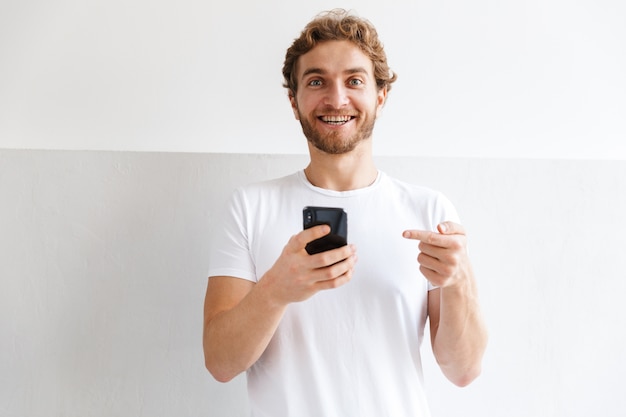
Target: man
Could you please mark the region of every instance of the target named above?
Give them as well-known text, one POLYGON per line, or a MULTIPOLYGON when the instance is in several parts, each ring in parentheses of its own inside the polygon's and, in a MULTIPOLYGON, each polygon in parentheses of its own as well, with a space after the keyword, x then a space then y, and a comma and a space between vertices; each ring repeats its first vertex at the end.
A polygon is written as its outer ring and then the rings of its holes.
POLYGON ((387 68, 386 57, 374 27, 368 22, 339 9, 314 18, 287 51, 283 72, 291 106, 309 143, 310 163, 304 170, 283 178, 238 188, 231 198, 212 256, 205 304, 204 345, 206 367, 218 381, 227 381, 246 370, 252 416, 325 416, 429 416, 423 390, 420 345, 428 316, 434 355, 446 377, 459 386, 467 385, 479 375, 487 334, 480 314, 474 277, 467 253, 465 233, 450 202, 438 192, 400 182, 376 170, 372 155, 372 130, 396 75, 387 68), (348 214, 349 245, 310 256, 305 244, 330 233, 325 225, 302 230, 302 209, 306 206, 343 207, 348 214))

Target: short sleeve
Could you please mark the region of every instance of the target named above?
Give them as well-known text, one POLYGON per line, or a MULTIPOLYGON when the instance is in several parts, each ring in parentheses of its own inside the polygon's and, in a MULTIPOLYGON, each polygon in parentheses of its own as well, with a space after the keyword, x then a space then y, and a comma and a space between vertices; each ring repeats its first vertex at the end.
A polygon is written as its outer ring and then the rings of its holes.
POLYGON ((232 194, 223 211, 213 226, 214 232, 210 238, 209 265, 208 276, 231 276, 256 282, 257 280, 254 263, 250 252, 249 237, 249 212, 242 189, 237 189, 232 194))

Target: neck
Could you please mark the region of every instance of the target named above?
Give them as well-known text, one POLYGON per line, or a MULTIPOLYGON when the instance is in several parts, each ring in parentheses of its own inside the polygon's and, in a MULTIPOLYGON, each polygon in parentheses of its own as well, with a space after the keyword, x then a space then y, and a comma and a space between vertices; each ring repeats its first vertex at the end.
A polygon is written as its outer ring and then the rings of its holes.
POLYGON ((376 180, 378 173, 373 160, 371 149, 371 141, 364 141, 353 151, 345 154, 337 155, 332 155, 324 153, 309 145, 309 149, 311 158, 310 164, 306 167, 304 171, 309 182, 317 187, 335 191, 347 191, 364 188, 370 185, 376 180))

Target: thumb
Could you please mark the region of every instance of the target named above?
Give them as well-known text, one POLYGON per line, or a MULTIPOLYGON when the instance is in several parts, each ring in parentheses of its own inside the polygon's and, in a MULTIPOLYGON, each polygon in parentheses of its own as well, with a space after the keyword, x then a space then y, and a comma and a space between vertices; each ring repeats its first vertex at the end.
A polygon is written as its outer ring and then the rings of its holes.
POLYGON ((457 234, 465 234, 465 228, 460 224, 450 221, 446 221, 441 223, 437 226, 438 231, 442 234, 448 234, 446 235, 457 234))

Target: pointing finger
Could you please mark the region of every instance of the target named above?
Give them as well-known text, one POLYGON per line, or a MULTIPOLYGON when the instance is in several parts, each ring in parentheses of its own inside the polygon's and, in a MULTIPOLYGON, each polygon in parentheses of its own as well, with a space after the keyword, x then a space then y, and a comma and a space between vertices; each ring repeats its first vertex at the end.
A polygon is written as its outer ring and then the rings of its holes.
POLYGON ((441 236, 439 233, 435 232, 420 230, 407 230, 403 232, 403 237, 407 239, 418 240, 428 244, 437 245, 437 242, 441 242, 440 238, 441 236))
POLYGON ((421 230, 406 230, 403 234, 404 238, 421 241, 422 243, 443 248, 451 248, 458 245, 458 240, 459 234, 444 234, 436 232, 427 231, 421 230))

